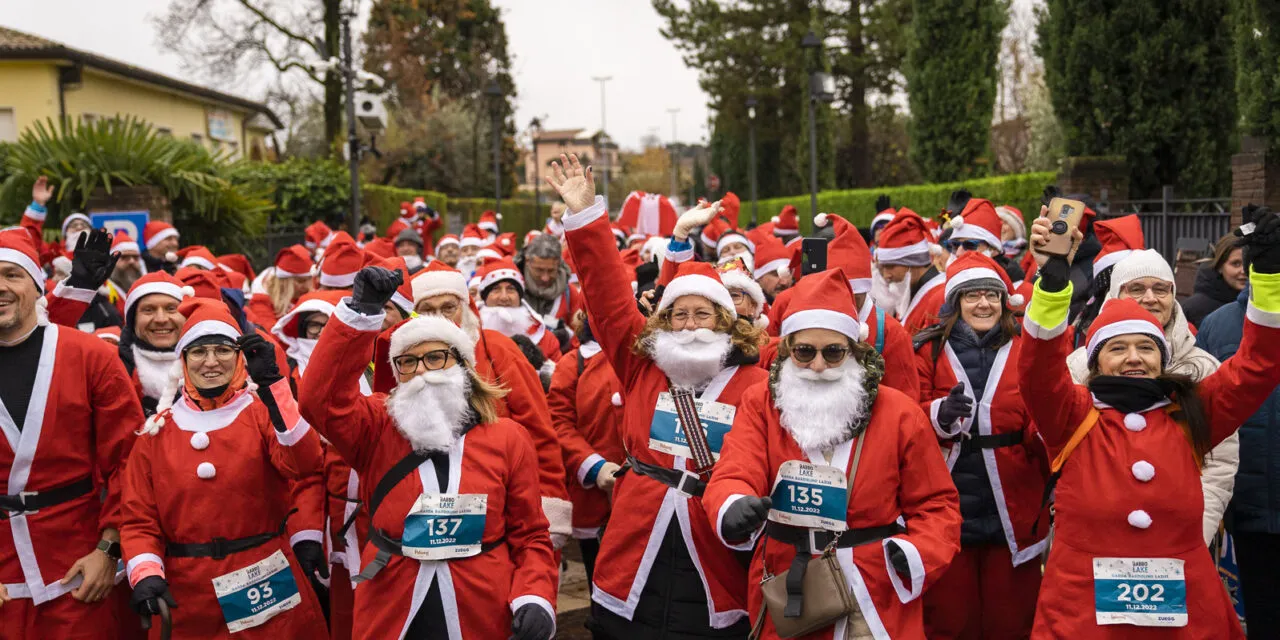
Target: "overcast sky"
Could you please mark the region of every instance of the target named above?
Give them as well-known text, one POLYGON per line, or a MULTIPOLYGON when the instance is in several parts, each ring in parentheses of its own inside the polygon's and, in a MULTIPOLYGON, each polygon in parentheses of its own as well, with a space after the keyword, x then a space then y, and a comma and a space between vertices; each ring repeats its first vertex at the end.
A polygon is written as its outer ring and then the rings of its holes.
MULTIPOLYGON (((672 138, 672 118, 669 109, 678 108, 675 137, 684 142, 703 142, 708 135, 706 97, 698 85, 696 71, 686 67, 674 47, 658 33, 662 21, 648 0, 494 0, 504 11, 518 92, 516 122, 522 132, 534 116, 544 117, 544 127, 598 129, 601 123, 600 85, 592 77, 611 76, 606 88, 607 125, 612 136, 625 148, 639 148, 641 137, 654 132, 665 142, 672 138)), ((0 0, 0 26, 26 31, 105 56, 175 76, 183 77, 177 58, 160 50, 150 17, 162 14, 170 0, 0 0)), ((246 78, 241 85, 213 88, 257 99, 266 83, 260 78, 246 78)), ((1014 5, 1024 10, 1033 0, 1015 0, 1014 5)), ((365 14, 372 0, 360 0, 365 14)))

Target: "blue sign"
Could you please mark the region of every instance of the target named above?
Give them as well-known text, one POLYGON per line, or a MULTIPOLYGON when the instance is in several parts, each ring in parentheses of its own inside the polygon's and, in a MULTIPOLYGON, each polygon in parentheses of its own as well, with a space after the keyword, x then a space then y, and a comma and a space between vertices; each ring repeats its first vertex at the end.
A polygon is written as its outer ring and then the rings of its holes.
POLYGON ((139 244, 140 250, 145 250, 143 235, 143 231, 149 220, 149 211, 124 211, 120 212, 102 212, 90 214, 91 226, 95 229, 104 229, 114 237, 118 231, 124 231, 139 244))

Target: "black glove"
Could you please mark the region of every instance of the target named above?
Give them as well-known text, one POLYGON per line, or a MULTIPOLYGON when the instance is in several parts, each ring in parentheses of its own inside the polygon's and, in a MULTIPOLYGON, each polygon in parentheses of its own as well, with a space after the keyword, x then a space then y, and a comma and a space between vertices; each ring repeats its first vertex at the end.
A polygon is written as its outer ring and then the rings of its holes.
POLYGON ((892 208, 890 196, 882 194, 878 196, 875 207, 877 214, 892 208))
POLYGON ((511 628, 512 634, 508 640, 550 640, 551 636, 555 629, 555 622, 545 609, 538 604, 528 603, 519 607, 514 614, 511 628))
POLYGON ((353 283, 351 308, 355 311, 364 315, 375 315, 382 312, 385 305, 403 282, 403 278, 400 272, 374 266, 362 268, 356 275, 353 283))
POLYGON ((293 545, 294 554, 304 574, 311 578, 318 573, 320 577, 327 579, 330 577, 329 567, 326 561, 321 543, 316 541, 304 540, 293 545))
POLYGON ((722 530, 725 540, 732 542, 739 542, 748 539, 755 530, 766 520, 768 512, 771 507, 771 497, 764 497, 746 496, 733 503, 725 513, 722 524, 722 530))
POLYGON ((163 599, 170 609, 177 608, 177 604, 169 590, 166 579, 157 576, 148 576, 140 581, 133 588, 130 604, 134 611, 141 616, 149 618, 150 616, 159 614, 158 600, 163 599))
POLYGON ((251 379, 261 388, 269 387, 283 377, 279 372, 274 347, 254 331, 241 336, 237 342, 245 358, 247 371, 251 379))
POLYGON ((887 543, 886 547, 888 552, 890 562, 895 571, 903 578, 910 578, 911 574, 908 558, 903 550, 894 540, 890 539, 887 543))
POLYGON ((1245 260, 1252 269, 1259 273, 1272 274, 1280 272, 1280 216, 1266 207, 1260 207, 1253 212, 1254 230, 1246 235, 1239 228, 1234 232, 1239 238, 1236 245, 1244 248, 1245 260))
POLYGON ((103 230, 92 230, 81 235, 74 250, 71 273, 66 282, 66 286, 79 289, 96 290, 107 280, 112 273, 120 255, 111 255, 110 251, 112 242, 111 235, 103 230))
POLYGON ((1070 281, 1070 264, 1065 256, 1050 256, 1044 265, 1038 270, 1039 285, 1042 290, 1052 293, 1062 291, 1070 281))
POLYGON ((973 399, 966 395, 963 384, 957 384, 950 391, 948 396, 941 400, 937 414, 939 424, 945 428, 950 426, 961 419, 971 417, 973 408, 973 399))
POLYGON ((956 216, 961 214, 972 196, 969 191, 961 189, 952 192, 946 207, 951 216, 956 216))

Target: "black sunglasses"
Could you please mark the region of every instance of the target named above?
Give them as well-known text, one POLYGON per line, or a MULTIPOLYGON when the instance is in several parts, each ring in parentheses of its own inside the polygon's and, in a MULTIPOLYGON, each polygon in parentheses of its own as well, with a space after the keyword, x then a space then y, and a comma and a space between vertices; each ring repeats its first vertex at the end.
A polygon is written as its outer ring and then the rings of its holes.
POLYGON ((791 356, 799 363, 806 364, 813 361, 820 351, 824 361, 830 365, 838 365, 844 361, 850 350, 847 345, 831 344, 819 349, 813 345, 799 344, 791 347, 791 356))
POLYGON ((963 239, 961 240, 948 240, 945 244, 944 248, 950 252, 954 252, 957 248, 962 248, 968 251, 978 251, 984 243, 980 240, 968 239, 963 239))

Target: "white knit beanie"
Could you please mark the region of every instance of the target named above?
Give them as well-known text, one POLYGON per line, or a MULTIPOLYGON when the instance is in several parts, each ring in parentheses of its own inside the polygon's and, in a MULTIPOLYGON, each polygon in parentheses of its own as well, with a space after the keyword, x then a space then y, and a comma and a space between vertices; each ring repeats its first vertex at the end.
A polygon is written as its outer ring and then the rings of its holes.
POLYGON ((1112 269, 1109 298, 1117 298, 1121 289, 1129 282, 1146 277, 1154 277, 1168 282, 1174 285, 1174 291, 1176 295, 1176 286, 1174 274, 1172 269, 1159 252, 1153 249, 1147 249, 1134 252, 1117 263, 1112 269))

